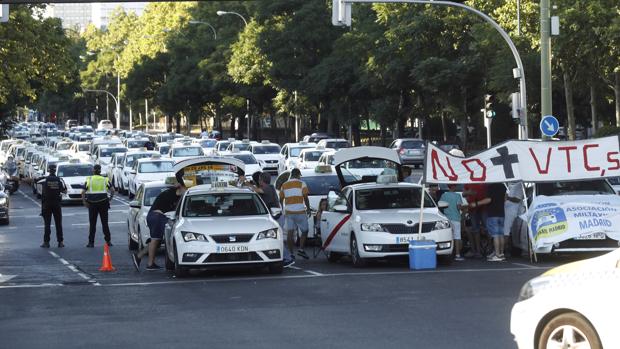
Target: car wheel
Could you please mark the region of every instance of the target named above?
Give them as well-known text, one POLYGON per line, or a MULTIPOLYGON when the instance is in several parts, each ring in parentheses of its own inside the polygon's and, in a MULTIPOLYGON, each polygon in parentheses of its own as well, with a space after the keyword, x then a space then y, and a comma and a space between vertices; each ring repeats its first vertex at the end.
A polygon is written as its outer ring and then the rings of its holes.
POLYGON ((341 259, 342 255, 338 253, 329 251, 327 254, 327 260, 331 263, 335 263, 339 261, 341 259))
POLYGON ((587 320, 579 314, 574 312, 569 312, 557 316, 551 319, 544 327, 541 332, 538 342, 538 349, 565 348, 575 348, 580 347, 596 349, 601 349, 602 347, 600 340, 595 330, 588 320, 587 320))
POLYGON ((131 232, 129 224, 129 220, 127 223, 128 233, 128 246, 129 250, 134 251, 138 249, 138 243, 134 241, 131 237, 131 232))
POLYGON ((284 268, 283 263, 281 260, 280 262, 278 262, 272 263, 268 265, 268 269, 270 274, 280 274, 282 273, 284 268))
POLYGON ((350 244, 352 263, 354 267, 362 267, 366 266, 367 262, 364 258, 360 257, 359 252, 359 248, 355 235, 352 234, 352 238, 350 244))
POLYGON ((174 272, 175 276, 180 278, 185 277, 187 276, 188 272, 188 268, 180 265, 179 263, 179 259, 176 246, 176 243, 174 243, 174 272))

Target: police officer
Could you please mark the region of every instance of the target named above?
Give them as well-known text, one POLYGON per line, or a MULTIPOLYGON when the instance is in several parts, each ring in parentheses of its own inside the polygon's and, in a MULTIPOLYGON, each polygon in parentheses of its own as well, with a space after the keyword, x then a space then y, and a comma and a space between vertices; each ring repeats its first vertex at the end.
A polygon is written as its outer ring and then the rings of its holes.
POLYGON ((108 246, 112 246, 110 232, 108 224, 108 212, 110 205, 110 201, 113 196, 113 192, 111 189, 108 178, 101 176, 101 166, 97 163, 93 169, 94 175, 87 177, 82 193, 82 197, 84 204, 89 210, 89 240, 86 247, 90 248, 94 248, 94 242, 96 229, 97 217, 100 217, 105 240, 108 246))
POLYGON ((37 181, 37 182, 42 184, 42 214, 44 221, 44 241, 41 248, 50 248, 51 222, 52 215, 54 219, 57 239, 59 248, 64 247, 63 238, 61 200, 61 193, 66 193, 67 190, 65 184, 62 179, 56 176, 56 165, 51 165, 48 167, 49 175, 37 181))

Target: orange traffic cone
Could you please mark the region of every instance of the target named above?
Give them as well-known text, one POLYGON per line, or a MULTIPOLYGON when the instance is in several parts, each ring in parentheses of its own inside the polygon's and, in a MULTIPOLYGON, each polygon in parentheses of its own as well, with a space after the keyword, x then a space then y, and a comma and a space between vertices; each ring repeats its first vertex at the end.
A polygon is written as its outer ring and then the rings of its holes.
POLYGON ((104 244, 104 251, 102 265, 99 271, 106 272, 115 271, 115 269, 112 264, 111 258, 109 250, 109 246, 106 244, 104 244))

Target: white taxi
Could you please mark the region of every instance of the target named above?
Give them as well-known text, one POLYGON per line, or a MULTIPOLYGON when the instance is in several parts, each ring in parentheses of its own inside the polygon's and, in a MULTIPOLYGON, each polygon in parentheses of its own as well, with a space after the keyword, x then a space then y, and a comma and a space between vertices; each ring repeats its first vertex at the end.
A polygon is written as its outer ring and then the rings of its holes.
POLYGON ((143 148, 139 150, 132 150, 127 152, 125 156, 121 165, 115 169, 114 178, 115 182, 115 186, 121 194, 128 194, 129 186, 129 179, 134 162, 142 158, 147 158, 152 156, 155 154, 159 154, 155 151, 148 151, 143 148))
POLYGON ((146 217, 153 203, 158 195, 163 191, 172 186, 162 181, 153 181, 142 183, 138 188, 134 200, 129 203, 130 208, 127 219, 128 233, 128 246, 130 250, 141 249, 149 243, 150 237, 150 231, 147 225, 146 217))
POLYGON ((82 202, 82 198, 81 193, 87 178, 93 174, 93 165, 90 163, 84 163, 77 159, 72 159, 67 162, 59 162, 57 165, 57 171, 56 175, 63 180, 68 191, 62 195, 62 203, 75 202, 82 202))
POLYGON ((101 173, 106 176, 110 173, 110 169, 112 165, 111 161, 114 154, 122 154, 128 151, 126 147, 115 145, 100 145, 97 149, 93 156, 93 161, 101 166, 101 173))
POLYGON ((266 172, 278 173, 278 163, 280 159, 280 154, 281 149, 278 144, 263 140, 261 143, 251 144, 248 149, 254 156, 257 160, 262 161, 262 170, 266 172))
POLYGON ((82 161, 89 161, 90 159, 90 150, 91 142, 86 141, 82 142, 74 142, 71 147, 68 155, 75 159, 78 159, 82 161))
POLYGON ((169 177, 174 175, 173 169, 174 161, 169 159, 162 159, 159 154, 155 154, 149 158, 138 159, 134 164, 130 174, 128 187, 129 189, 129 197, 132 198, 136 193, 141 184, 152 181, 162 181, 169 177))
POLYGON ((510 328, 519 349, 584 348, 600 349, 605 348, 620 348, 620 334, 616 320, 620 310, 618 299, 620 292, 620 248, 612 252, 598 257, 564 265, 551 270, 529 281, 522 287, 518 301, 512 308, 510 328))
POLYGON ((190 140, 189 142, 180 143, 176 143, 171 146, 169 152, 169 158, 170 158, 176 161, 192 158, 201 157, 205 155, 203 149, 200 145, 192 144, 190 140))
MULTIPOLYGON (((191 188, 183 195, 176 211, 166 214, 171 218, 165 229, 166 268, 174 271, 175 275, 182 276, 187 274, 188 269, 220 268, 230 266, 260 266, 267 267, 271 273, 281 273, 283 269, 283 247, 282 232, 276 220, 272 217, 272 213, 256 193, 246 188, 229 187, 217 178, 234 178, 244 173, 244 164, 239 160, 227 158, 203 158, 184 160, 175 165, 175 173, 183 172, 184 178, 189 178, 192 182, 204 183, 191 188)), ((277 209, 272 209, 274 214, 279 213, 277 209)))
POLYGON ((334 151, 333 149, 328 149, 317 146, 317 148, 313 149, 304 149, 300 152, 299 156, 299 160, 296 167, 300 169, 313 169, 319 164, 319 160, 322 154, 327 152, 334 151))
POLYGON ((200 145, 203 149, 204 155, 207 156, 211 156, 215 155, 215 146, 217 142, 217 140, 208 138, 202 138, 200 139, 196 139, 192 140, 192 143, 195 144, 200 145))
POLYGON ((55 150, 59 153, 64 155, 68 155, 70 154, 72 149, 71 148, 73 144, 73 141, 69 140, 62 140, 64 141, 57 142, 55 146, 55 150))
POLYGON ((220 156, 238 159, 238 160, 242 161, 245 165, 245 174, 249 179, 254 173, 262 171, 262 165, 254 156, 251 152, 247 151, 239 151, 234 149, 231 151, 227 151, 220 154, 220 156))
POLYGON ((283 146, 280 153, 280 158, 278 166, 278 171, 279 173, 296 168, 298 163, 300 154, 303 149, 311 149, 316 147, 315 143, 302 142, 296 143, 288 143, 283 146))
POLYGON ((369 259, 408 255, 409 241, 422 239, 435 241, 437 257, 448 263, 451 258, 453 247, 451 227, 449 221, 439 210, 435 202, 419 184, 402 183, 402 176, 398 154, 388 148, 365 146, 338 150, 335 156, 335 167, 343 189, 339 192, 331 191, 327 197, 327 211, 323 212, 320 223, 324 250, 328 252, 328 260, 335 261, 344 255, 350 255, 354 266, 364 266, 369 259), (422 195, 424 199, 422 229, 419 235, 420 214, 422 195), (371 175, 365 170, 371 166, 382 171, 376 175, 371 175), (356 166, 346 166, 354 161, 356 166))

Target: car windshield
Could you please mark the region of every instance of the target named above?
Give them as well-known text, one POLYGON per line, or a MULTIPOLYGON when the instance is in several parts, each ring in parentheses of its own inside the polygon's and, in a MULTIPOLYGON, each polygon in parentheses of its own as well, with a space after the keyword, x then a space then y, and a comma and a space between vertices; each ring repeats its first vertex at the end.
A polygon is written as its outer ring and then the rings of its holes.
POLYGON ((169 188, 169 186, 164 186, 160 187, 153 187, 145 189, 144 200, 144 206, 152 206, 155 200, 159 194, 169 188))
POLYGON ((227 148, 230 144, 230 142, 221 142, 216 146, 218 147, 218 151, 221 151, 227 149, 227 148))
POLYGON ((591 180, 564 182, 536 183, 536 191, 537 195, 553 196, 566 195, 582 195, 605 194, 610 194, 614 195, 615 193, 613 189, 606 181, 601 179, 602 180, 591 180))
POLYGON ((177 148, 173 149, 172 157, 179 157, 198 156, 202 156, 203 154, 202 148, 196 147, 184 147, 180 148, 177 148))
POLYGON ((245 151, 249 149, 250 145, 250 143, 236 143, 235 145, 234 143, 232 149, 238 149, 240 151, 245 151))
POLYGON ((126 156, 126 160, 125 167, 132 167, 135 160, 143 158, 149 157, 152 155, 149 153, 139 153, 137 154, 127 154, 126 156))
POLYGON ((132 141, 128 141, 127 143, 127 147, 130 148, 139 148, 144 147, 144 145, 149 141, 147 140, 136 140, 132 141))
POLYGON ((77 131, 81 133, 88 133, 93 132, 93 129, 90 127, 81 127, 83 128, 78 128, 77 131))
POLYGON ((335 175, 311 176, 303 176, 302 180, 308 188, 308 195, 316 196, 321 195, 327 195, 331 191, 340 192, 340 183, 338 177, 334 174, 335 175))
POLYGON ((270 145, 266 146, 254 146, 251 151, 255 154, 276 154, 280 152, 280 147, 276 145, 270 145))
POLYGON ((326 144, 326 148, 332 148, 337 150, 343 148, 348 148, 349 146, 348 142, 344 141, 327 141, 326 144))
MULTIPOLYGON (((397 164, 388 160, 373 158, 364 158, 362 159, 354 159, 343 163, 339 165, 341 172, 354 178, 353 182, 376 182, 378 175, 397 175, 397 164)), ((346 183, 351 184, 347 179, 346 183)))
POLYGON ((401 144, 401 148, 410 149, 423 149, 424 147, 424 142, 420 140, 411 140, 409 141, 403 141, 401 144))
POLYGON ((88 144, 79 144, 78 147, 78 151, 82 152, 83 151, 88 151, 90 147, 90 145, 88 144))
POLYGON ((198 142, 201 147, 206 148, 213 148, 215 145, 217 141, 213 140, 199 140, 198 142))
POLYGON ((18 148, 17 151, 16 155, 19 156, 23 156, 25 151, 25 148, 18 148))
POLYGON ((159 149, 160 154, 167 154, 169 151, 170 146, 166 146, 168 145, 164 146, 160 146, 159 149))
POLYGON ((306 151, 305 153, 304 151, 303 160, 306 161, 318 161, 323 152, 319 151, 306 151))
POLYGON ((73 177, 90 176, 93 172, 93 165, 89 164, 77 164, 73 165, 69 165, 59 166, 57 173, 57 177, 73 177))
POLYGON ((126 153, 127 151, 127 149, 123 147, 119 147, 115 148, 111 147, 107 147, 105 148, 100 148, 100 153, 99 157, 110 157, 115 153, 126 153))
POLYGON ((611 178, 607 178, 610 184, 613 185, 620 185, 620 177, 609 177, 611 178))
POLYGON ((69 150, 72 145, 72 143, 58 143, 56 149, 59 150, 69 150))
POLYGON ((290 153, 290 157, 299 157, 300 154, 302 150, 309 148, 310 147, 291 147, 289 153, 290 153))
MULTIPOLYGON (((374 188, 368 189, 357 190, 355 202, 357 210, 397 209, 407 209, 420 208, 420 203, 421 188, 374 188)), ((431 198, 426 193, 424 205, 426 207, 435 207, 435 205, 431 198)))
POLYGON ((59 132, 55 131, 47 131, 46 135, 48 136, 46 137, 57 137, 59 136, 59 132))
POLYGON ((261 215, 267 214, 267 209, 260 199, 257 194, 251 193, 211 193, 207 194, 189 195, 185 198, 183 216, 188 217, 223 217, 238 216, 261 215))
POLYGON ((174 163, 171 161, 159 161, 157 162, 144 162, 139 164, 138 173, 149 173, 168 172, 172 172, 174 163))
POLYGON ((239 154, 237 155, 232 155, 231 157, 235 158, 242 161, 245 164, 251 165, 252 164, 257 164, 257 160, 256 159, 253 155, 247 154, 239 154))

